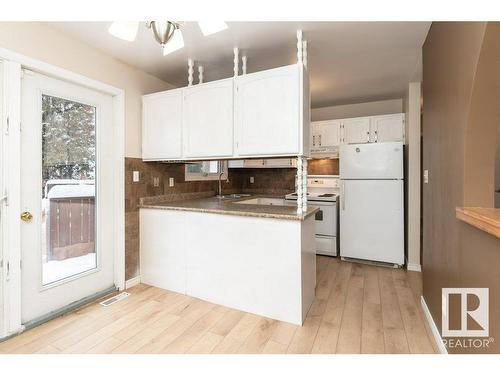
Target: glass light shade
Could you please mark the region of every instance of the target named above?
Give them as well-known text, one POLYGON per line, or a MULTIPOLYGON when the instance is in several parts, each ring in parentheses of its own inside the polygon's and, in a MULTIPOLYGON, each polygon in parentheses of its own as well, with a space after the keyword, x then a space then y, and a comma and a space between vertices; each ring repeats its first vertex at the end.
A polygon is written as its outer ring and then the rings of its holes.
POLYGON ((134 41, 137 35, 138 28, 139 24, 138 22, 113 22, 108 29, 108 32, 112 35, 123 40, 130 41, 134 41))
POLYGON ((218 32, 224 30, 228 28, 227 24, 223 21, 198 21, 199 26, 204 36, 207 36, 218 32))

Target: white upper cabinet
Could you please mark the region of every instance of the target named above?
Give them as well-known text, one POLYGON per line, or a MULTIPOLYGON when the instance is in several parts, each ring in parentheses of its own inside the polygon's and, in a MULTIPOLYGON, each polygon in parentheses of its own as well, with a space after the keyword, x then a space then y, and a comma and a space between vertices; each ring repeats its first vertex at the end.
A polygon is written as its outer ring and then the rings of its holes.
POLYGON ((304 122, 304 100, 309 101, 309 93, 304 94, 303 66, 297 65, 291 65, 284 67, 235 77, 236 96, 235 109, 236 155, 241 156, 254 156, 293 155, 304 154, 304 134, 308 134, 308 119, 304 122))
POLYGON ((184 126, 184 158, 206 158, 229 157, 233 155, 233 79, 227 79, 189 87, 184 90, 183 116, 184 126))
POLYGON ((328 121, 323 121, 315 122, 311 123, 311 153, 337 153, 338 149, 341 139, 341 122, 337 120, 330 120, 328 121))
POLYGON ((307 75, 303 66, 299 64, 254 73, 144 96, 143 101, 143 160, 187 160, 227 158, 309 156, 309 130, 310 100, 307 75))
POLYGON ((346 144, 367 143, 371 142, 370 127, 370 117, 361 117, 357 118, 346 119, 340 120, 342 125, 342 135, 343 143, 346 144))
POLYGON ((177 159, 182 158, 182 88, 154 94, 143 96, 143 104, 142 143, 142 157, 146 160, 154 160, 177 159))
POLYGON ((375 116, 371 117, 371 132, 372 142, 385 142, 404 141, 404 114, 390 114, 392 115, 375 116))

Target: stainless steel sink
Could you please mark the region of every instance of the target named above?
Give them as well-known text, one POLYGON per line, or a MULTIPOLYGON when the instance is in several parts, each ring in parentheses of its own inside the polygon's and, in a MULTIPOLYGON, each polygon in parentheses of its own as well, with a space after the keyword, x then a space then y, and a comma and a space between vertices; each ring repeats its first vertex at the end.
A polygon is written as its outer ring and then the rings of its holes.
MULTIPOLYGON (((243 204, 262 205, 272 205, 281 206, 290 205, 285 199, 279 198, 269 198, 262 197, 258 198, 254 198, 242 200, 235 202, 232 203, 237 204, 243 204)), ((295 201, 291 203, 295 204, 295 201)))
POLYGON ((228 195, 216 196, 217 198, 222 199, 228 199, 226 200, 234 199, 238 199, 247 197, 251 197, 251 194, 230 194, 228 195))

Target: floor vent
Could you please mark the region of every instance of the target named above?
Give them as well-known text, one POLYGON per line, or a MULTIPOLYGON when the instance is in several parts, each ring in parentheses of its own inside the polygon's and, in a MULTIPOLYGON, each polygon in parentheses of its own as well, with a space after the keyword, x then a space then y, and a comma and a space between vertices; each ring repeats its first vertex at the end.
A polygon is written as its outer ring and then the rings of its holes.
POLYGON ((124 292, 121 293, 115 296, 101 302, 100 305, 105 306, 109 306, 126 298, 130 295, 130 293, 124 292))

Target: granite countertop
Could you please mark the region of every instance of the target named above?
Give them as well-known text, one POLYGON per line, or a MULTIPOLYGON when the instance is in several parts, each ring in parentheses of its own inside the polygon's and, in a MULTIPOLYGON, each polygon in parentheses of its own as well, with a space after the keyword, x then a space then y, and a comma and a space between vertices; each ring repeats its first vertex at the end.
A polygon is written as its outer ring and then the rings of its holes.
POLYGON ((158 197, 153 199, 143 198, 140 205, 141 208, 147 208, 186 211, 202 212, 231 215, 257 217, 291 220, 303 220, 316 213, 320 209, 312 205, 308 205, 307 211, 301 214, 297 213, 297 207, 294 205, 289 206, 273 205, 264 205, 235 203, 243 200, 259 198, 274 198, 283 199, 283 196, 257 195, 253 195, 248 197, 233 199, 220 199, 216 197, 198 197, 190 199, 174 200, 162 200, 158 197))

